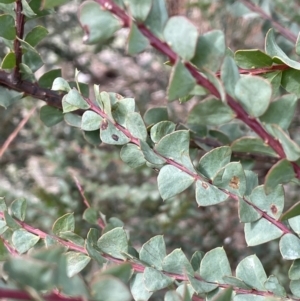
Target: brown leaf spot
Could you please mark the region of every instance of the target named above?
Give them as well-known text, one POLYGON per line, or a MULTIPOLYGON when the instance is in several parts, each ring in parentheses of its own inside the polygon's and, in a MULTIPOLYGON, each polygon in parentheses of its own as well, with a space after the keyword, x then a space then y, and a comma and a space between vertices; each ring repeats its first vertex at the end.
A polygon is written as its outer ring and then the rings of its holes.
POLYGON ((279 209, 275 206, 277 205, 272 204, 270 208, 271 210, 274 215, 277 214, 278 210, 279 209))
POLYGON ((119 137, 117 135, 113 134, 112 137, 113 140, 118 141, 119 139, 119 137))
POLYGON ((102 130, 106 130, 108 126, 108 123, 106 119, 103 119, 101 123, 101 128, 102 130))
POLYGON ((240 179, 238 177, 234 176, 233 176, 229 183, 229 186, 234 189, 238 189, 240 184, 240 179))
POLYGON ((206 189, 208 188, 208 184, 204 182, 202 182, 202 186, 205 190, 206 189))

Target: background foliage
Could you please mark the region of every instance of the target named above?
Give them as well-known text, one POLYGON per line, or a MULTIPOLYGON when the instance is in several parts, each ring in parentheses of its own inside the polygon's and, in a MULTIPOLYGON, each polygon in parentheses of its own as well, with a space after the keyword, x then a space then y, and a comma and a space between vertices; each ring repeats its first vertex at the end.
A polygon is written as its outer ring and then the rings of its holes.
MULTIPOLYGON (((0 192, 8 206, 17 200, 16 205, 22 207, 23 199, 27 201, 26 224, 48 233, 58 217, 74 211, 74 215, 67 215, 69 225, 76 221, 76 228, 66 228, 85 238, 91 226, 82 216, 86 206, 77 186, 83 187, 85 196, 92 208, 105 214, 108 225, 105 231, 124 225, 132 247, 139 250, 145 242, 156 235, 163 234, 168 254, 179 247, 190 259, 196 250, 207 252, 223 245, 233 271, 245 257, 254 254, 261 260, 267 275, 275 275, 289 293, 290 280, 287 275, 292 262, 284 260, 278 249, 278 239, 258 246, 247 247, 244 236, 244 228, 238 217, 238 202, 231 200, 216 206, 199 207, 195 200, 194 187, 163 201, 157 187, 158 171, 143 165, 133 170, 120 159, 120 147, 104 144, 97 147, 87 143, 80 130, 64 122, 50 127, 45 126, 40 119, 42 103, 29 96, 5 108, 0 108, 2 134, 0 138, 3 146, 1 154, 0 192), (8 148, 3 147, 9 136, 26 116, 31 117, 8 148)), ((128 29, 119 30, 107 40, 98 42, 94 45, 86 45, 81 41, 84 34, 77 17, 78 8, 82 1, 70 1, 63 5, 55 7, 55 13, 47 12, 47 16, 38 18, 27 16, 28 20, 25 24, 26 33, 36 26, 44 26, 50 33, 35 47, 45 64, 35 72, 38 79, 48 71, 61 68, 63 78, 74 83, 75 69, 81 70, 77 80, 87 83, 92 94, 94 84, 100 85, 100 90, 116 92, 126 97, 134 97, 142 117, 149 108, 167 105, 169 117, 179 129, 184 129, 186 124, 195 120, 190 110, 207 96, 202 91, 187 102, 181 97, 181 103, 167 101, 167 87, 171 69, 165 56, 149 46, 140 54, 129 55, 127 43, 128 29)), ((298 1, 286 1, 284 6, 280 1, 252 1, 271 17, 267 20, 242 5, 243 1, 187 1, 169 2, 169 15, 186 15, 197 28, 200 36, 214 28, 224 31, 227 46, 233 51, 252 48, 264 50, 264 38, 268 30, 276 24, 282 24, 284 28, 297 37, 299 29, 298 1)), ((233 120, 224 125, 209 124, 210 134, 206 135, 204 128, 207 122, 194 129, 197 134, 191 141, 191 157, 196 162, 208 151, 218 146, 226 145, 243 135, 255 135, 242 121, 233 120)), ((240 161, 245 169, 252 169, 259 177, 259 183, 263 184, 267 173, 277 160, 270 156, 266 157, 264 153, 234 151, 232 161, 240 161)), ((94 288, 106 284, 125 292, 122 282, 113 282, 101 275, 93 276, 99 267, 92 259, 80 275, 88 284, 93 277, 94 288)), ((285 211, 297 202, 298 183, 296 179, 285 186, 285 211)), ((10 270, 3 268, 1 287, 15 287, 18 282, 24 285, 11 265, 10 270)), ((282 34, 276 36, 276 42, 291 59, 297 60, 294 44, 282 34)), ((66 295, 88 295, 83 284, 75 290, 75 281, 81 282, 77 277, 71 285, 66 279, 66 295)), ((294 100, 296 113, 289 128, 290 137, 299 143, 297 106, 294 100)), ((299 94, 297 85, 291 88, 281 81, 281 87, 273 90, 273 98, 287 92, 299 94)), ((9 50, 12 41, 4 36, 1 49, 2 67, 9 50)), ((177 300, 175 296, 165 295, 167 288, 154 294, 150 300, 177 300)), ((114 273, 125 282, 129 279, 130 267, 126 266, 114 273)), ((0 1, 3 12, 7 14, 7 9, 12 1, 0 1)), ((242 68, 251 69, 245 59, 241 53, 242 68)), ((2 234, 3 241, 10 241, 12 233, 2 234)), ((116 297, 103 297, 103 291, 99 288, 99 300, 116 297)), ((52 257, 63 262, 60 256, 61 249, 52 257)), ((40 240, 34 248, 40 249, 43 244, 40 240)), ((2 248, 2 258, 6 260, 6 250, 2 248)), ((25 268, 30 267, 31 261, 27 260, 27 266, 22 259, 25 268)), ((45 290, 42 283, 36 290, 45 290)), ((55 234, 59 235, 62 231, 60 226, 55 234)), ((246 257, 254 260, 256 269, 258 264, 253 257, 246 257)), ((77 261, 87 263, 85 257, 77 261)), ((40 1, 32 1, 28 4, 38 3, 39 8, 40 1)), ((195 301, 205 297, 200 294, 195 301)), ((292 291, 297 298, 297 289, 292 291)), ((275 296, 282 296, 277 290, 275 296)), ((290 63, 284 59, 285 66, 290 63)), ((97 299, 97 292, 93 297, 97 299)), ((21 239, 24 233, 20 232, 21 239)))

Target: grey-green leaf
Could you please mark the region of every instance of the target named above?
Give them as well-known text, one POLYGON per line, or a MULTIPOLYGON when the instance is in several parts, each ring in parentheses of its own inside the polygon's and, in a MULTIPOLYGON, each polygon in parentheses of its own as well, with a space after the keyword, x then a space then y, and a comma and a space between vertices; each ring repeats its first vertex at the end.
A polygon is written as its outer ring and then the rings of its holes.
POLYGON ((223 248, 219 247, 212 250, 206 253, 203 258, 200 265, 200 276, 205 280, 209 282, 225 283, 224 282, 223 277, 226 276, 231 276, 232 274, 228 258, 223 248))
POLYGON ((254 117, 258 117, 264 114, 269 106, 272 94, 272 90, 271 86, 268 81, 265 80, 260 77, 250 75, 252 76, 244 76, 239 79, 235 87, 235 94, 237 98, 242 105, 250 115, 254 117))
POLYGON ((161 195, 161 196, 164 200, 172 197, 180 193, 188 188, 195 181, 194 177, 172 165, 165 165, 160 171, 157 179, 158 183, 158 188, 161 195))
POLYGON ((229 196, 224 192, 216 187, 206 182, 198 180, 196 183, 196 200, 199 206, 208 206, 218 204, 227 200, 229 196))
POLYGON ((195 79, 190 73, 180 59, 179 58, 174 66, 173 65, 172 71, 170 77, 168 88, 167 90, 168 98, 171 101, 178 99, 187 95, 192 91, 196 84, 196 80, 195 79))
POLYGON ((110 255, 116 258, 121 259, 125 259, 123 255, 122 256, 122 252, 128 252, 128 246, 127 237, 126 233, 124 229, 120 227, 117 227, 107 232, 100 237, 97 243, 97 245, 102 252, 110 255))
POLYGON ((226 105, 218 99, 209 97, 203 101, 194 106, 190 113, 188 117, 187 124, 213 125, 220 125, 228 122, 235 118, 235 113, 226 105))
POLYGON ((246 223, 244 228, 245 234, 245 238, 248 246, 254 246, 262 244, 271 241, 280 237, 283 233, 284 232, 269 221, 263 218, 262 218, 257 221, 249 223, 246 223))
POLYGON ((264 284, 267 279, 267 276, 265 272, 262 264, 256 255, 251 255, 242 260, 238 265, 236 271, 236 277, 237 277, 243 281, 249 286, 252 288, 263 291, 266 291, 264 284))
POLYGON ((14 231, 12 237, 12 242, 18 253, 22 254, 26 252, 31 248, 39 241, 40 237, 26 231, 27 230, 22 229, 18 229, 14 231))
POLYGON ((140 260, 144 262, 157 269, 161 270, 162 268, 162 262, 166 255, 166 248, 164 240, 162 235, 158 235, 153 237, 143 245, 140 251, 140 257, 139 255, 140 260))
POLYGON ((290 233, 286 233, 280 240, 279 245, 280 251, 282 255, 283 259, 288 260, 292 260, 300 258, 300 240, 297 236, 290 233))
POLYGON ((164 36, 166 41, 175 52, 185 60, 188 61, 195 55, 196 46, 197 42, 197 38, 198 34, 197 29, 187 18, 180 16, 174 16, 169 19, 164 29, 164 36))

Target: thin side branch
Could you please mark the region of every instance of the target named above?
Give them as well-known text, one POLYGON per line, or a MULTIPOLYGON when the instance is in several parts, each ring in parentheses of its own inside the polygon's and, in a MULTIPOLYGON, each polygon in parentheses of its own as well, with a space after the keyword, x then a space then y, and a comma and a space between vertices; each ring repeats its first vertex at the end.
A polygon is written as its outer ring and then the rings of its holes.
POLYGON ((262 18, 271 22, 273 27, 283 36, 287 39, 294 43, 296 43, 297 39, 297 36, 293 34, 290 30, 284 27, 270 16, 263 11, 260 7, 254 4, 250 1, 246 0, 238 0, 242 3, 248 8, 252 11, 258 13, 262 18))

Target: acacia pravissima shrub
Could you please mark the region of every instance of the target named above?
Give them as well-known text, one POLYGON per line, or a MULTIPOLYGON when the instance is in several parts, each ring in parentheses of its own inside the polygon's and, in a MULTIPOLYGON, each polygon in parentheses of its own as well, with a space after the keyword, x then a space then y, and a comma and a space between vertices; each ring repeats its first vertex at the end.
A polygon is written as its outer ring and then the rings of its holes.
POLYGON ((156 235, 136 249, 131 244, 126 226, 119 222, 107 222, 104 215, 88 204, 79 181, 77 185, 87 207, 82 217, 91 227, 84 238, 76 232, 74 213, 68 212, 57 218, 51 229, 43 231, 25 221, 27 206, 26 199, 21 197, 6 205, 5 194, 0 201, 0 251, 2 263, 0 289, 0 297, 22 300, 38 299, 38 295, 46 300, 101 300, 105 301, 154 300, 176 301, 203 300, 226 301, 300 300, 300 204, 288 202, 289 194, 285 196, 283 184, 294 183, 299 186, 300 172, 300 147, 289 131, 295 113, 300 92, 300 64, 295 58, 300 52, 300 43, 294 33, 273 20, 261 8, 248 1, 231 1, 236 10, 248 7, 268 20, 271 25, 266 34, 264 50, 255 49, 231 51, 226 45, 224 32, 216 29, 199 36, 197 28, 184 16, 169 16, 164 0, 108 0, 84 1, 78 8, 78 24, 82 29, 82 43, 98 45, 111 39, 120 28, 129 28, 126 51, 133 56, 152 46, 165 57, 171 70, 167 93, 168 101, 180 101, 184 106, 191 98, 199 100, 179 126, 170 119, 167 107, 152 107, 142 117, 133 98, 124 97, 113 91, 105 92, 96 83, 90 96, 86 85, 78 82, 78 71, 74 69, 75 85, 63 78, 60 70, 54 69, 36 77, 36 73, 44 64, 36 47, 48 34, 48 30, 40 25, 34 26, 37 18, 49 18, 58 6, 69 3, 65 0, 0 0, 0 33, 3 52, 0 74, 0 105, 6 108, 25 101, 29 97, 46 102, 40 109, 40 117, 46 128, 63 122, 84 132, 87 143, 113 145, 120 148, 120 159, 134 169, 145 165, 157 172, 157 186, 163 202, 189 189, 195 191, 194 197, 198 207, 215 206, 230 199, 238 204, 234 213, 244 225, 245 240, 249 247, 275 242, 283 262, 289 262, 289 270, 285 272, 282 285, 276 275, 267 275, 259 258, 255 254, 245 256, 233 270, 222 244, 204 253, 201 244, 191 258, 187 258, 180 247, 167 253, 163 235, 156 235), (233 158, 232 154, 239 154, 254 159, 259 157, 272 164, 264 178, 258 177, 253 164, 246 164, 233 158), (278 45, 275 30, 294 43, 293 60, 278 45), (206 151, 199 160, 193 153, 198 148, 206 151), (93 272, 86 273, 87 265, 93 272))

